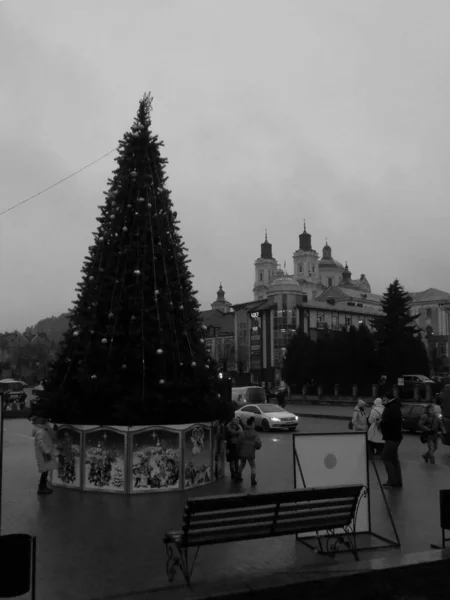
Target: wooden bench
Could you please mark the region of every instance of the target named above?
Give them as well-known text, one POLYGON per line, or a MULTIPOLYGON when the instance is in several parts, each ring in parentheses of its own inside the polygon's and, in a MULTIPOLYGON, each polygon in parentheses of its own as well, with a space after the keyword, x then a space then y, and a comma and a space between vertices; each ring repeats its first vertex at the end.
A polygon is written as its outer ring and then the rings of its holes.
POLYGON ((181 530, 166 532, 163 541, 166 545, 167 559, 167 575, 171 583, 178 567, 181 571, 189 587, 191 578, 200 547, 209 545, 289 535, 310 533, 316 536, 319 544, 318 552, 334 557, 339 544, 344 544, 352 553, 355 559, 359 560, 355 536, 355 526, 360 499, 366 489, 364 485, 306 488, 307 489, 261 494, 235 494, 206 497, 192 498, 186 501, 181 530), (188 550, 193 547, 195 551, 193 560, 190 565, 188 550), (335 541, 328 543, 331 538, 335 541))

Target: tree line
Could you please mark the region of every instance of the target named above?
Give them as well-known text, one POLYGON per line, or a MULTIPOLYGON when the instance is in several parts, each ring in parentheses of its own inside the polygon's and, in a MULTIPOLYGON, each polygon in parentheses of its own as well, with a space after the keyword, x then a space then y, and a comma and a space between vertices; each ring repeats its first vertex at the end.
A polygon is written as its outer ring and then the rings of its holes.
POLYGON ((387 289, 382 298, 382 314, 374 318, 371 324, 372 330, 363 324, 338 331, 323 331, 315 342, 307 335, 300 331, 295 334, 287 348, 283 366, 283 379, 290 385, 299 390, 305 385, 315 388, 319 385, 323 386, 324 393, 332 394, 335 384, 339 384, 342 393, 349 393, 353 385, 358 385, 359 394, 371 395, 371 384, 378 383, 382 375, 386 376, 388 385, 392 385, 404 374, 411 373, 429 375, 429 357, 419 329, 416 324, 417 315, 411 313, 412 298, 396 279, 387 289))

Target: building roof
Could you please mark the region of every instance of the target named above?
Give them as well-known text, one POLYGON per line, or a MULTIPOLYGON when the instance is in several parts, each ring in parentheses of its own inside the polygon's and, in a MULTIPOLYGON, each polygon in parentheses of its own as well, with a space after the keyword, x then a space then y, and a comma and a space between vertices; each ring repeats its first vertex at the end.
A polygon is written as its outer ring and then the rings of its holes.
POLYGON ((411 293, 413 304, 424 302, 446 302, 450 301, 450 294, 444 291, 434 288, 429 288, 423 291, 411 293))
POLYGON ((357 301, 381 304, 381 296, 371 293, 349 287, 338 286, 340 287, 332 286, 316 297, 316 300, 321 301, 332 298, 339 302, 346 301, 357 301))
POLYGON ((234 313, 224 313, 219 310, 213 309, 211 310, 200 311, 200 315, 203 322, 207 327, 212 327, 219 328, 222 333, 230 332, 234 334, 234 313))
POLYGON ((292 276, 284 275, 273 280, 269 285, 268 290, 268 294, 286 293, 290 293, 294 292, 301 293, 301 289, 299 284, 292 276))

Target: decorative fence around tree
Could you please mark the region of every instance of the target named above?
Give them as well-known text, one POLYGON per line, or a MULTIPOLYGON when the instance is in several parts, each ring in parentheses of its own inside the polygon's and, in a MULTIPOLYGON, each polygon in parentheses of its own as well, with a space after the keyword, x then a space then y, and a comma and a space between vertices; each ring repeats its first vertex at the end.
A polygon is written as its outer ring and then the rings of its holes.
POLYGON ((57 439, 58 469, 52 472, 52 485, 86 491, 131 494, 186 490, 193 487, 209 484, 223 477, 225 466, 225 445, 222 425, 218 422, 177 425, 159 425, 134 427, 58 424, 57 439))

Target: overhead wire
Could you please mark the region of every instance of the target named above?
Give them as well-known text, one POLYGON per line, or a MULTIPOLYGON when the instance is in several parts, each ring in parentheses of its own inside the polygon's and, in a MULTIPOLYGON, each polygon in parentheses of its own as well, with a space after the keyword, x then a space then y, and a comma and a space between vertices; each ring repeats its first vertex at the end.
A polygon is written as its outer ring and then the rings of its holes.
POLYGON ((72 173, 51 185, 46 188, 19 202, 5 210, 0 212, 0 217, 7 213, 32 200, 50 190, 85 170, 108 156, 117 150, 117 148, 114 148, 100 157, 87 164, 76 171, 72 173))

